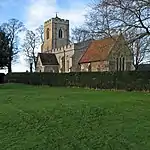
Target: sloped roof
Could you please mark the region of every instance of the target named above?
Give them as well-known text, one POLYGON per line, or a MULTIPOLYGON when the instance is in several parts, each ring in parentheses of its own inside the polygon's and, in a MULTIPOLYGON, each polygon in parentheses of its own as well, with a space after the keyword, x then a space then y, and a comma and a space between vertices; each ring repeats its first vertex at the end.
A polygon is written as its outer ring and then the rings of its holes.
POLYGON ((106 60, 113 46, 116 42, 116 41, 119 36, 113 36, 115 37, 111 37, 100 40, 95 40, 91 42, 91 43, 84 54, 81 58, 79 62, 80 63, 86 63, 95 61, 99 61, 99 60, 101 61, 106 60))
POLYGON ((57 60, 56 55, 52 53, 38 53, 38 57, 40 57, 42 64, 43 65, 59 65, 58 61, 57 60))

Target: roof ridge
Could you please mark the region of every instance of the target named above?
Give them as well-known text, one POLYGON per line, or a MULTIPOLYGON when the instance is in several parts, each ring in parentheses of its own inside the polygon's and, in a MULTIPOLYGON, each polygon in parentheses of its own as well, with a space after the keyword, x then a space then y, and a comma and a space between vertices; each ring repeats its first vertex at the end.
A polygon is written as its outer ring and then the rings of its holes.
POLYGON ((117 37, 117 38, 121 35, 112 35, 114 36, 106 37, 105 37, 101 39, 93 40, 94 41, 100 41, 109 39, 113 39, 113 37, 117 37))

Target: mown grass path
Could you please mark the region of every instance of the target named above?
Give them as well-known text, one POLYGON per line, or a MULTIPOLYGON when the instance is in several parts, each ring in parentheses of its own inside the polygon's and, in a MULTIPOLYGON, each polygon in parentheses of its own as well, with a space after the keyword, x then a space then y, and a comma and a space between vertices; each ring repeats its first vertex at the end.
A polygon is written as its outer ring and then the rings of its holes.
POLYGON ((97 150, 150 150, 150 93, 130 92, 99 91, 90 90, 78 88, 53 88, 46 86, 38 86, 40 87, 33 86, 14 84, 8 84, 4 85, 0 85, 0 150, 97 150))

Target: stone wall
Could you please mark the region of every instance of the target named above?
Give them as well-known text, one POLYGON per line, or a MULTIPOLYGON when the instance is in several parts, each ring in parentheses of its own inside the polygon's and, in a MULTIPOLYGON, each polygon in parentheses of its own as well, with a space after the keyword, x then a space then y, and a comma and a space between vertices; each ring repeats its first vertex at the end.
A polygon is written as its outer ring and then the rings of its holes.
POLYGON ((48 65, 44 66, 44 72, 49 72, 58 73, 59 71, 59 66, 57 65, 48 65))
POLYGON ((72 59, 72 58, 74 54, 74 44, 69 44, 71 45, 68 45, 58 48, 51 50, 53 51, 51 52, 56 54, 56 57, 60 66, 59 67, 59 72, 70 72, 73 64, 72 59))
POLYGON ((34 72, 44 72, 44 66, 36 66, 36 71, 34 72))
POLYGON ((38 57, 36 68, 36 72, 44 72, 44 66, 42 64, 40 57, 38 57))
POLYGON ((85 63, 81 64, 81 71, 84 72, 89 72, 87 71, 94 72, 99 72, 97 71, 101 72, 105 71, 109 71, 109 62, 107 61, 96 61, 98 62, 85 63))
POLYGON ((77 72, 81 71, 81 69, 78 63, 79 63, 79 62, 81 58, 84 54, 88 47, 91 41, 92 40, 87 40, 89 41, 86 41, 78 43, 75 44, 75 49, 74 54, 72 60, 73 58, 73 65, 72 72, 76 72, 77 70, 77 72))
POLYGON ((109 71, 109 62, 107 61, 99 61, 97 62, 92 62, 91 65, 91 71, 94 72, 98 71, 102 72, 105 71, 109 71))

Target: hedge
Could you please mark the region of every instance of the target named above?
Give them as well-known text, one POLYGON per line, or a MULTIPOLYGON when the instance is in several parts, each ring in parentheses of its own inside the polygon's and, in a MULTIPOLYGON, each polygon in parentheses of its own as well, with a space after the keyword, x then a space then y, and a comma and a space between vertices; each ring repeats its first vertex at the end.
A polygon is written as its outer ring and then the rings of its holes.
POLYGON ((0 73, 0 84, 3 84, 5 81, 5 74, 4 73, 0 73))
POLYGON ((8 82, 20 83, 36 85, 41 85, 60 86, 70 86, 85 87, 103 89, 118 89, 123 90, 121 89, 128 90, 144 90, 149 91, 150 89, 150 72, 147 72, 131 71, 129 72, 90 72, 62 73, 17 73, 7 74, 6 77, 8 82))

